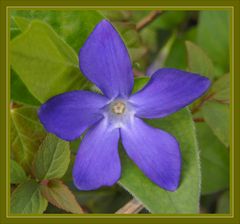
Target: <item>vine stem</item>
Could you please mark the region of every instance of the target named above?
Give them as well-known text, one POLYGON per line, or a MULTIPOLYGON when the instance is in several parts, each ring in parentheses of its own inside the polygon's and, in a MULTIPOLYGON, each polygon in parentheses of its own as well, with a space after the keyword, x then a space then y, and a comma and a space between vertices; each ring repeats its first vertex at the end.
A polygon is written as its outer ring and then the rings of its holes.
POLYGON ((145 17, 136 24, 136 30, 139 31, 140 31, 153 21, 161 14, 162 14, 162 11, 158 10, 153 10, 155 11, 152 11, 145 17))
POLYGON ((199 103, 200 104, 198 104, 194 107, 192 108, 191 113, 193 114, 199 111, 199 109, 203 106, 206 101, 212 98, 214 94, 210 94, 208 95, 207 95, 204 97, 202 99, 199 103))
POLYGON ((200 117, 198 118, 194 118, 193 121, 196 122, 205 122, 204 118, 200 117))
POLYGON ((136 214, 140 212, 144 207, 142 203, 139 202, 135 199, 133 199, 131 200, 116 212, 115 214, 136 214))

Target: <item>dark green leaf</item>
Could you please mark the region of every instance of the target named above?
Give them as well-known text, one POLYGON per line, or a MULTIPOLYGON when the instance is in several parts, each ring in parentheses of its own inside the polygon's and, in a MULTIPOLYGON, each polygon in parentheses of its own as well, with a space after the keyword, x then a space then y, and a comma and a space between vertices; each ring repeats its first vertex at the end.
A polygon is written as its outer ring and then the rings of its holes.
POLYGON ((147 84, 150 79, 149 77, 145 76, 143 77, 139 77, 134 79, 134 85, 133 90, 132 92, 134 93, 140 90, 147 84))
POLYGON ((33 96, 29 91, 25 85, 16 73, 12 69, 11 72, 11 98, 13 101, 25 104, 32 105, 40 105, 40 102, 35 98, 33 96))
POLYGON ((25 171, 23 169, 16 161, 12 160, 11 161, 10 165, 11 169, 11 183, 14 184, 19 184, 24 182, 28 179, 27 178, 25 171))
POLYGON ((17 187, 13 193, 11 197, 11 213, 16 214, 40 214, 44 212, 44 211, 47 207, 47 201, 41 194, 40 189, 40 185, 36 182, 33 180, 29 180, 29 181, 22 184, 17 187))
POLYGON ((33 21, 25 32, 15 38, 11 42, 11 63, 14 69, 30 91, 40 102, 44 102, 48 99, 53 96, 69 90, 84 88, 88 83, 85 78, 81 75, 78 64, 78 58, 74 51, 63 41, 58 36, 48 25, 39 21, 33 21))
POLYGON ((182 175, 179 188, 174 192, 169 192, 162 189, 149 180, 125 154, 121 157, 122 165, 122 176, 119 183, 138 199, 140 201, 141 201, 148 210, 153 213, 163 214, 188 213, 198 213, 200 186, 200 171, 199 158, 195 135, 194 128, 191 116, 187 109, 184 109, 166 118, 147 121, 153 126, 164 130, 170 133, 176 137, 180 144, 182 156, 182 175))
POLYGON ((208 101, 210 102, 205 103, 202 109, 204 118, 214 133, 226 147, 229 145, 229 134, 230 136, 229 127, 229 109, 230 109, 228 104, 223 104, 218 102, 212 101, 208 101))
POLYGON ((40 180, 49 179, 61 178, 65 173, 68 167, 70 160, 70 154, 69 143, 56 137, 56 136, 52 134, 48 134, 41 145, 36 155, 36 158, 34 162, 34 169, 36 177, 40 180))
POLYGON ((79 214, 83 213, 82 209, 76 200, 75 196, 72 193, 67 186, 63 184, 60 180, 52 180, 46 185, 42 185, 41 188, 42 195, 52 204, 57 207, 71 213, 79 214))
POLYGON ((191 41, 195 41, 195 33, 196 31, 194 27, 183 34, 181 35, 176 35, 175 33, 175 39, 173 43, 172 42, 171 47, 166 58, 164 62, 164 66, 167 67, 171 67, 185 70, 187 67, 187 53, 185 45, 185 41, 187 40, 191 41))
POLYGON ((187 65, 187 57, 186 50, 184 44, 184 40, 179 38, 177 38, 172 45, 172 46, 167 58, 166 59, 164 65, 166 67, 173 67, 179 69, 186 69, 187 65))
POLYGON ((207 194, 216 192, 228 188, 229 184, 229 152, 226 148, 218 139, 212 132, 206 123, 196 123, 197 137, 199 145, 201 162, 202 178, 202 185, 201 190, 202 194, 207 194))
POLYGON ((11 109, 11 145, 12 155, 13 159, 17 161, 25 170, 29 172, 32 167, 32 162, 34 155, 46 134, 43 127, 39 121, 37 113, 37 107, 32 107, 27 106, 23 107, 11 109))

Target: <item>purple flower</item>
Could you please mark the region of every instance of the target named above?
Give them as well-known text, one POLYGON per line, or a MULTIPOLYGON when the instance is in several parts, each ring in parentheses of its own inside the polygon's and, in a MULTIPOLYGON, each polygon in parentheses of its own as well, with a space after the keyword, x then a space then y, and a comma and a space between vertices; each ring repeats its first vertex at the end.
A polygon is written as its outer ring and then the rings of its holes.
POLYGON ((141 118, 162 118, 175 112, 189 104, 199 97, 208 89, 210 82, 207 78, 191 73, 169 68, 159 69, 153 74, 150 81, 143 89, 132 95, 134 81, 131 62, 126 48, 118 33, 108 21, 104 20, 98 24, 81 49, 79 55, 80 68, 83 74, 100 88, 104 95, 86 91, 74 91, 61 94, 50 99, 39 109, 39 117, 47 131, 52 133, 65 140, 71 141, 81 136, 85 130, 89 128, 80 145, 76 158, 73 170, 73 177, 76 187, 81 190, 92 190, 104 186, 112 186, 121 176, 121 166, 118 151, 118 144, 120 136, 123 145, 128 155, 149 179, 164 189, 175 192, 179 184, 181 169, 181 156, 178 142, 173 136, 159 129, 154 128, 144 123, 141 118))

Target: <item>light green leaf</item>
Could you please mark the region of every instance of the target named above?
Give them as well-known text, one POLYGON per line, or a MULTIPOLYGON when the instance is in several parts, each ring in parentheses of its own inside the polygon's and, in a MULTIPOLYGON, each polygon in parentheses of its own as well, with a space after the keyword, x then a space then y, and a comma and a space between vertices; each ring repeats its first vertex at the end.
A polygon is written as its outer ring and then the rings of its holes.
POLYGON ((33 180, 29 180, 29 181, 22 184, 17 187, 13 193, 11 197, 11 213, 16 214, 40 214, 44 212, 47 207, 47 200, 42 196, 40 191, 39 184, 33 180))
POLYGON ((219 70, 218 74, 220 75, 225 73, 229 71, 229 32, 230 34, 229 25, 229 20, 230 12, 226 10, 219 10, 215 11, 211 10, 212 11, 200 11, 199 20, 197 40, 198 45, 206 52, 213 61, 214 64, 219 70))
POLYGON ((11 161, 10 165, 11 169, 10 168, 11 176, 11 183, 14 184, 19 184, 24 182, 28 179, 27 178, 25 171, 23 169, 16 161, 12 160, 11 161))
MULTIPOLYGON (((38 19, 47 23, 53 28, 55 32, 59 35, 78 53, 81 47, 95 26, 99 21, 103 19, 102 15, 96 11, 76 10, 58 11, 60 10, 49 10, 45 11, 41 10, 13 10, 11 14, 13 18, 18 17, 13 20, 19 20, 15 22, 22 28, 23 21, 27 21, 30 23, 33 19, 38 19)), ((12 23, 10 28, 15 28, 16 24, 12 23)))
POLYGON ((194 128, 191 115, 187 109, 183 109, 177 113, 162 119, 149 120, 148 122, 155 127, 167 131, 177 138, 180 145, 182 157, 182 172, 180 186, 175 192, 170 192, 162 189, 149 180, 125 154, 121 157, 122 165, 122 176, 119 183, 138 199, 140 201, 141 201, 148 210, 153 213, 164 214, 189 213, 198 213, 200 186, 200 170, 198 150, 196 141, 194 128))
POLYGON ((76 200, 75 196, 73 194, 66 185, 65 185, 59 180, 52 180, 46 185, 42 185, 41 188, 42 195, 52 204, 57 207, 71 213, 79 214, 83 213, 82 209, 76 200))
POLYGON ((213 78, 215 74, 213 65, 211 60, 203 50, 195 44, 189 41, 186 41, 185 44, 186 44, 188 59, 188 67, 191 72, 200 74, 205 76, 211 79, 213 78))
POLYGON ((224 103, 229 102, 230 96, 230 79, 229 74, 226 74, 218 79, 217 81, 213 83, 211 90, 212 91, 214 95, 213 98, 219 101, 226 102, 224 103))
POLYGON ((39 121, 37 113, 37 107, 24 106, 19 108, 11 109, 11 142, 12 158, 18 162, 27 172, 31 172, 30 171, 32 167, 32 162, 34 155, 46 134, 43 127, 39 121))
POLYGON ((202 108, 203 116, 207 123, 210 127, 214 133, 225 146, 228 147, 229 143, 229 136, 230 132, 229 127, 229 105, 227 104, 223 104, 218 102, 212 101, 207 101, 202 108))
POLYGON ((132 92, 134 93, 140 90, 147 84, 150 79, 150 77, 145 76, 143 77, 139 77, 134 79, 134 85, 133 90, 132 92))
POLYGON ((230 204, 229 195, 229 191, 225 191, 220 197, 217 203, 217 213, 222 213, 220 214, 229 213, 230 204))
POLYGON ((49 179, 61 178, 65 173, 68 167, 70 160, 70 154, 69 143, 56 137, 56 136, 52 134, 48 134, 41 145, 36 155, 36 158, 34 162, 34 169, 36 177, 40 180, 49 179))
POLYGON ((51 97, 69 90, 73 90, 86 87, 89 84, 80 72, 78 64, 78 59, 76 54, 71 47, 70 47, 62 40, 58 36, 52 29, 51 27, 44 23, 39 21, 33 21, 29 26, 27 30, 12 40, 10 48, 11 56, 11 63, 13 68, 17 73, 30 91, 40 102, 44 102, 51 97))
POLYGON ((218 139, 212 132, 206 123, 196 123, 197 137, 199 145, 201 162, 202 180, 202 188, 201 190, 202 194, 208 194, 223 190, 229 187, 229 152, 226 148, 218 139))
POLYGON ((12 17, 18 27, 21 31, 22 32, 27 29, 30 24, 30 21, 27 19, 23 17, 12 17))

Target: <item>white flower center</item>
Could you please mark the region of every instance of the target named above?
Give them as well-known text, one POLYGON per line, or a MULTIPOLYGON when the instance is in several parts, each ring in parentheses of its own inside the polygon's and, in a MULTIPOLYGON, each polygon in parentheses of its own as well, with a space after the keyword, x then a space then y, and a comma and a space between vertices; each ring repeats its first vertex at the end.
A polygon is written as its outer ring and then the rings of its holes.
POLYGON ((109 125, 113 128, 121 128, 128 124, 128 123, 132 121, 135 113, 133 106, 125 99, 116 99, 114 100, 106 106, 103 113, 109 125))
POLYGON ((111 109, 114 114, 120 115, 124 113, 126 108, 125 102, 124 104, 122 101, 115 101, 117 102, 113 102, 112 106, 111 104, 111 109))

